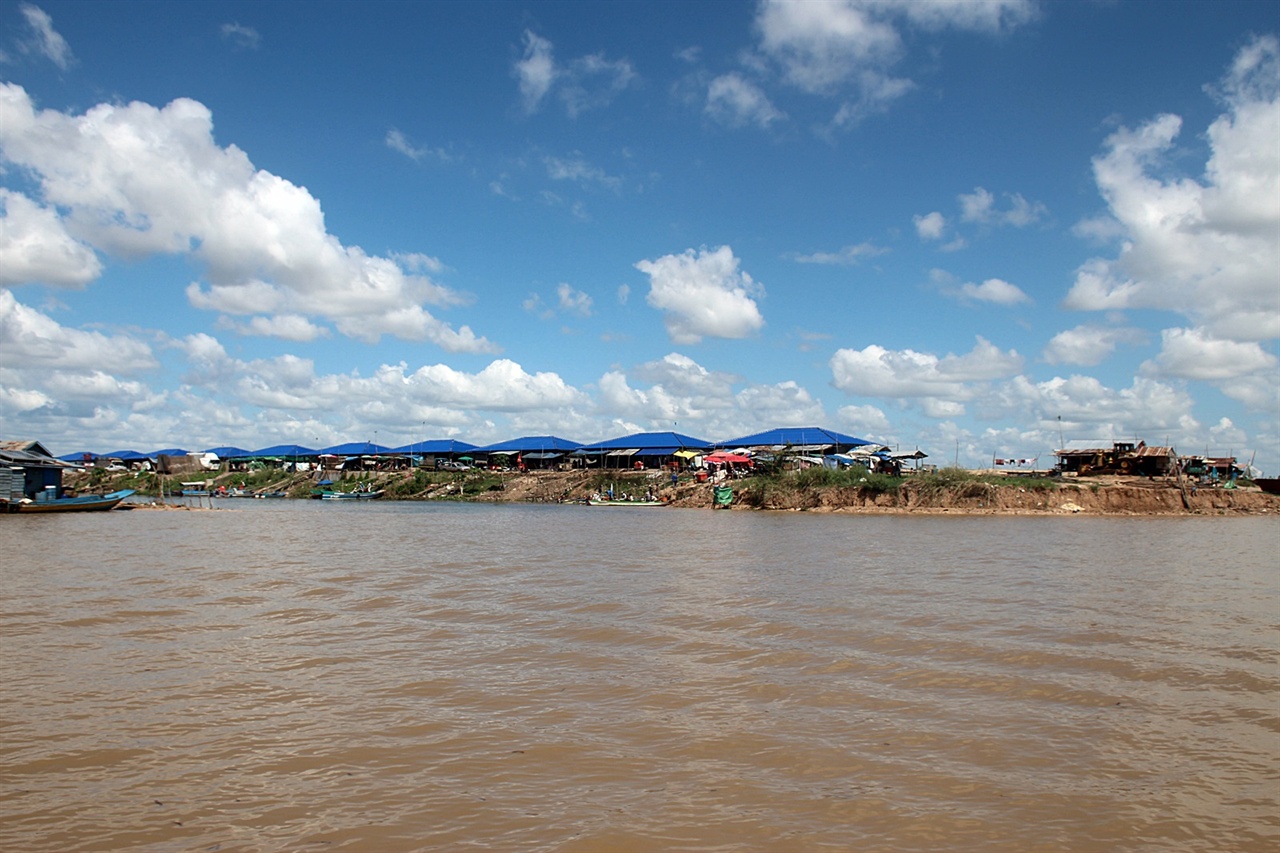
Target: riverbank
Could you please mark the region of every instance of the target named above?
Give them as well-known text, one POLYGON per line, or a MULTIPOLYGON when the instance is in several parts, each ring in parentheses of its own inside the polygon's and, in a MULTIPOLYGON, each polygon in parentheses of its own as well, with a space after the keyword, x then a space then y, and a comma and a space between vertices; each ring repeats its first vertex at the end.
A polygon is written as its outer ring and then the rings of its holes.
MULTIPOLYGON (((731 509, 879 514, 1058 515, 1157 516, 1182 515, 1280 514, 1280 497, 1249 486, 1234 488, 1199 488, 1170 479, 1111 477, 1033 479, 991 476, 954 470, 897 478, 872 476, 860 478, 841 473, 807 472, 748 478, 727 483, 735 491, 731 509)), ((671 507, 712 508, 713 486, 684 475, 674 486, 667 475, 656 472, 543 471, 527 472, 417 472, 369 472, 337 481, 337 487, 351 491, 357 484, 385 492, 387 500, 444 500, 478 502, 574 503, 612 486, 616 493, 641 497, 650 491, 671 507)), ((107 478, 92 474, 68 479, 68 485, 94 491, 131 488, 158 496, 165 485, 152 475, 119 475, 107 478)), ((284 491, 292 498, 308 498, 314 483, 308 475, 257 473, 251 489, 266 492, 284 491)), ((209 489, 244 485, 244 475, 222 474, 208 479, 209 489)))

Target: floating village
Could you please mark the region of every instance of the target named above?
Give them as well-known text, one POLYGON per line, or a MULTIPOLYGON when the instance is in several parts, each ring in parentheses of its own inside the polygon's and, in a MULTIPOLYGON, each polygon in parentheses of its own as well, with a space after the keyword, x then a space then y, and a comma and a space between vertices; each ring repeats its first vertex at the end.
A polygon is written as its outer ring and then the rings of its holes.
MULTIPOLYGON (((1130 506, 1132 513, 1240 509, 1241 500, 1201 499, 1202 495, 1261 493, 1268 499, 1280 493, 1280 481, 1259 476, 1232 456, 1182 455, 1172 447, 1125 441, 1070 441, 1054 452, 1051 465, 1039 459, 992 457, 989 469, 938 468, 921 449, 901 450, 821 427, 783 428, 713 442, 674 432, 642 432, 587 444, 552 435, 527 436, 482 446, 449 437, 388 448, 368 441, 320 448, 283 444, 252 450, 230 446, 187 449, 80 451, 55 457, 39 440, 0 441, 0 513, 110 510, 190 499, 281 498, 364 501, 388 498, 556 502, 628 507, 694 506, 805 509, 1116 511, 1116 506, 1130 506), (1146 494, 1146 499, 1122 500, 1124 490, 1146 494), (1105 485, 1106 501, 1089 500, 1105 485)), ((1280 503, 1243 501, 1245 511, 1276 511, 1280 503)))

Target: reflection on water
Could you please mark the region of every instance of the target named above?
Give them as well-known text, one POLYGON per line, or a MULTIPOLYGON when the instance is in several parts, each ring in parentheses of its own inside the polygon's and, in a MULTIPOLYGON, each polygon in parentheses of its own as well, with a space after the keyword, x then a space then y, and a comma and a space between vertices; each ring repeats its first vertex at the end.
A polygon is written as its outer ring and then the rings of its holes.
POLYGON ((1278 524, 1272 519, 913 518, 559 507, 239 501, 213 512, 137 512, 0 519, 4 678, 0 685, 0 850, 678 850, 1272 850, 1280 840, 1278 524))

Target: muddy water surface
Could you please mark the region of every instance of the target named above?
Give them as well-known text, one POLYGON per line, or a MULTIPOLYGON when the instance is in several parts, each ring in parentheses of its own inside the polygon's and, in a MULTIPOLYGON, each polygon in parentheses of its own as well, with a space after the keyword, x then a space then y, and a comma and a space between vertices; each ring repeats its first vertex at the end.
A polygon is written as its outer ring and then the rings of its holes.
POLYGON ((569 507, 225 501, 215 511, 0 517, 0 851, 799 850, 920 851, 1265 851, 1280 845, 1280 520, 882 517, 569 507))

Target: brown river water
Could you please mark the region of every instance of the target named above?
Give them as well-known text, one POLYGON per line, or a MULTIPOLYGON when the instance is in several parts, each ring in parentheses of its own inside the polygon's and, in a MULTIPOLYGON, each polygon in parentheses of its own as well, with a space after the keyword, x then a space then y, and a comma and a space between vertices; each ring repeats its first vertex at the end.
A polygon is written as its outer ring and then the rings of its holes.
POLYGON ((1267 851, 1280 849, 1280 526, 1277 518, 957 518, 554 506, 227 500, 204 512, 141 511, 0 518, 0 851, 1267 851))

